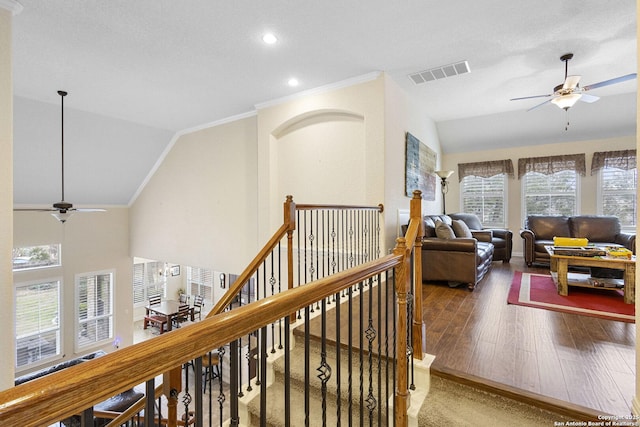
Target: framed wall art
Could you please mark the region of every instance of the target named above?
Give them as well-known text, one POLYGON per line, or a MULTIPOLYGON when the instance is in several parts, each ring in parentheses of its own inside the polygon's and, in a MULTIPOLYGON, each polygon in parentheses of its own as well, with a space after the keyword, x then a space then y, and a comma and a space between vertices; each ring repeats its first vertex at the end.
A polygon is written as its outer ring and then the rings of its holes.
POLYGON ((437 153, 431 149, 414 136, 407 132, 406 135, 406 151, 405 174, 405 193, 407 197, 413 197, 413 190, 420 190, 422 193, 422 199, 431 201, 435 200, 436 188, 436 178, 435 173, 437 153))

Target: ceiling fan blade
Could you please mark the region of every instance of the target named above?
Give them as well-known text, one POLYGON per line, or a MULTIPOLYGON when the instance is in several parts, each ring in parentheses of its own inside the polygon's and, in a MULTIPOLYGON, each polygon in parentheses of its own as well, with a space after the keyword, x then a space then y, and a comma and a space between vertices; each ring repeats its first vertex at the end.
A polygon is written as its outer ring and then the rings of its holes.
POLYGON ((81 212, 103 212, 107 211, 105 209, 97 208, 73 208, 72 211, 81 212))
POLYGON ((567 76, 563 85, 563 89, 575 89, 580 81, 581 77, 580 75, 569 75, 571 76, 567 76))
POLYGON ((535 109, 551 102, 552 100, 553 99, 549 99, 528 109, 527 112, 531 111, 535 109))
POLYGON ((49 208, 14 208, 13 211, 21 211, 25 212, 29 211, 34 212, 46 212, 57 211, 57 209, 49 208))
POLYGON ((638 76, 635 72, 630 74, 611 79, 596 83, 582 87, 583 91, 586 91, 598 88, 615 84, 623 82, 629 80, 634 79, 638 76))
POLYGON ((551 94, 547 94, 545 95, 538 95, 523 97, 513 98, 509 100, 511 101, 520 100, 536 98, 549 97, 553 95, 551 94))
POLYGON ((600 99, 600 97, 588 94, 583 93, 581 96, 579 100, 583 102, 590 103, 596 102, 596 101, 600 99))

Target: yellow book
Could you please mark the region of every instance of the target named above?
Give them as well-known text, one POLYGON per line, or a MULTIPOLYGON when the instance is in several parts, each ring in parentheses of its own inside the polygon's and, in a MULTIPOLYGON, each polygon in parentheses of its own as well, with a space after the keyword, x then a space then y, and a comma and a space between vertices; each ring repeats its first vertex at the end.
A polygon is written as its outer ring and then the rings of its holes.
POLYGON ((583 246, 587 246, 588 244, 588 239, 586 238, 580 238, 560 237, 554 237, 554 246, 576 246, 578 247, 583 246))

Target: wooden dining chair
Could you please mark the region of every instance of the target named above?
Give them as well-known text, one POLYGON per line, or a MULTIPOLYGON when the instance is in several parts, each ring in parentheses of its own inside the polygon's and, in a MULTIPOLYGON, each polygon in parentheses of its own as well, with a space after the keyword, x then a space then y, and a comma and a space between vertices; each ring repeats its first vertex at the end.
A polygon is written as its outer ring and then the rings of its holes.
POLYGON ((181 323, 182 323, 188 320, 191 316, 191 309, 188 304, 180 304, 178 309, 178 313, 172 318, 173 324, 175 327, 179 328, 181 323))
POLYGON ((161 303, 161 295, 157 294, 159 295, 155 295, 149 296, 149 305, 156 305, 161 303))
POLYGON ((203 391, 206 391, 207 383, 213 384, 213 380, 218 379, 219 382, 222 383, 222 378, 219 363, 219 355, 218 351, 212 351, 202 356, 203 376, 203 391))
POLYGON ((194 298, 193 315, 197 315, 198 316, 198 320, 202 320, 201 319, 202 310, 204 306, 204 301, 202 296, 197 294, 194 298))
POLYGON ((182 304, 188 304, 189 302, 189 297, 187 294, 181 293, 179 295, 179 302, 182 304))

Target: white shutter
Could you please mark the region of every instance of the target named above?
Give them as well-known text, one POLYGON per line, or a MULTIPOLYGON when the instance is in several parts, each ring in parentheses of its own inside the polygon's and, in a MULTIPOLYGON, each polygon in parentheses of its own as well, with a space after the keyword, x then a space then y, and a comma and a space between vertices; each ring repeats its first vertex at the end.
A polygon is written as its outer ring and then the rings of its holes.
POLYGON ((61 352, 60 319, 59 320, 61 293, 60 279, 41 283, 33 283, 17 284, 15 288, 15 321, 16 359, 15 364, 16 368, 24 368, 39 361, 60 356, 61 352))

